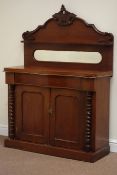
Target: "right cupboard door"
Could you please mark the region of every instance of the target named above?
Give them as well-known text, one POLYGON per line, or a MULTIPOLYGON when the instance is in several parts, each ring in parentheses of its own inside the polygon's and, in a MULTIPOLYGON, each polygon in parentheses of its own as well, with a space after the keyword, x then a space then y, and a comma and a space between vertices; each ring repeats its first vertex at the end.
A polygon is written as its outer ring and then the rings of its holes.
POLYGON ((50 144, 54 146, 65 147, 65 148, 76 149, 81 149, 83 148, 84 136, 84 132, 85 128, 84 124, 85 120, 85 104, 86 106, 85 99, 85 93, 84 93, 80 91, 63 89, 52 89, 51 92, 51 107, 52 111, 50 114, 50 144))

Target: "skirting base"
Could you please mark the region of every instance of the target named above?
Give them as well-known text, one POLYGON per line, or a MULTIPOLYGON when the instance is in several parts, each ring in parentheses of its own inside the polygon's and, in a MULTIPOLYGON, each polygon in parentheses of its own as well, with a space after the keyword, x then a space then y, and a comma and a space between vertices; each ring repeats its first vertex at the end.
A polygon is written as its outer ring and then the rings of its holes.
POLYGON ((89 162, 94 162, 98 160, 108 154, 109 154, 110 150, 109 146, 96 151, 97 152, 86 152, 79 150, 67 149, 60 147, 56 147, 48 145, 38 144, 28 142, 20 141, 21 140, 6 139, 4 143, 4 144, 6 147, 18 149, 28 151, 44 154, 50 155, 53 156, 61 157, 66 158, 79 160, 89 162))

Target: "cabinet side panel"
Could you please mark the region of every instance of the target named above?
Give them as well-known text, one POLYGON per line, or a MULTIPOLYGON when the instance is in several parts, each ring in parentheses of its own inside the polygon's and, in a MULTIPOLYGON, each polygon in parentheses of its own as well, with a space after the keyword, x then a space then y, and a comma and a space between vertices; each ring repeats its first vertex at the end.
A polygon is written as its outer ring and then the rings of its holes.
POLYGON ((103 78, 95 80, 96 90, 96 110, 95 127, 95 150, 102 148, 105 146, 109 146, 109 103, 110 87, 110 78, 103 78))

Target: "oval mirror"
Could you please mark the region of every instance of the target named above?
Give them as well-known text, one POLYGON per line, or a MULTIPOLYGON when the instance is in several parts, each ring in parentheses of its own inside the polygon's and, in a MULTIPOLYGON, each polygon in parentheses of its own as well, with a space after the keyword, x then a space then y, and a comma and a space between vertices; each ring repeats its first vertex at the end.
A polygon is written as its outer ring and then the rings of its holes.
POLYGON ((34 53, 34 58, 38 61, 56 62, 63 62, 80 63, 85 63, 96 64, 100 63, 102 59, 102 55, 98 52, 92 52, 76 51, 60 51, 44 50, 36 50, 34 53))

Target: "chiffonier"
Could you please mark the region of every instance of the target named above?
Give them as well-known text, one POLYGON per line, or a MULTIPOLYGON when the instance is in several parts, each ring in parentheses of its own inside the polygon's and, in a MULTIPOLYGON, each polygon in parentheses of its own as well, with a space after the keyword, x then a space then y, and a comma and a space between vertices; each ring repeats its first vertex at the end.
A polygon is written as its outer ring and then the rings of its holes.
POLYGON ((5 146, 18 149, 56 156, 80 160, 94 162, 109 153, 109 104, 110 78, 112 77, 113 61, 113 35, 109 33, 100 32, 95 26, 86 22, 74 14, 67 11, 63 5, 62 6, 59 12, 54 14, 44 25, 39 26, 34 30, 23 33, 24 53, 24 66, 5 68, 6 78, 6 82, 8 85, 8 112, 9 138, 5 140, 5 146))

